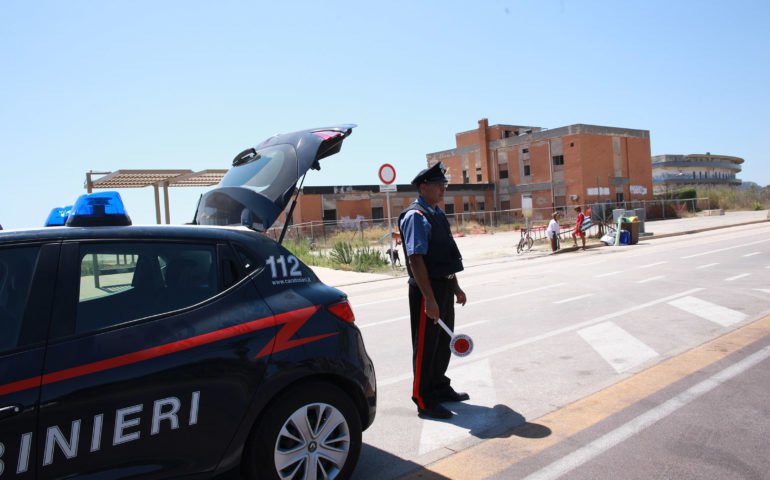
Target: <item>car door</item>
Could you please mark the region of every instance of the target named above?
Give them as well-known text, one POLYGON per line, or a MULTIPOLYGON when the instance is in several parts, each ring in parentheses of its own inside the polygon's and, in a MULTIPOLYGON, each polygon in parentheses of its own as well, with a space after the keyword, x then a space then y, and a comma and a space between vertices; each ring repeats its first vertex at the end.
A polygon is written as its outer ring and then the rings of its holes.
POLYGON ((249 280, 223 283, 217 244, 138 240, 114 242, 69 242, 64 244, 55 309, 51 325, 52 338, 45 361, 37 439, 39 479, 91 474, 99 478, 168 478, 215 469, 259 386, 269 357, 255 358, 253 352, 261 351, 274 335, 269 311, 249 280))
POLYGON ((36 474, 37 460, 34 439, 38 412, 40 388, 45 352, 45 334, 49 322, 59 248, 58 244, 40 245, 27 245, 0 246, 0 478, 33 479, 36 474))

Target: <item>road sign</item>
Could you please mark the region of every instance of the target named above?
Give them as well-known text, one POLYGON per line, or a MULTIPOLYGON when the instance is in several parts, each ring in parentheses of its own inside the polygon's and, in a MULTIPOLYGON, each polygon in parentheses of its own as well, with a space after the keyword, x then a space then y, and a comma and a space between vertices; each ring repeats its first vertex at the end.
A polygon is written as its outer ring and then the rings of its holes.
POLYGON ((393 184, 387 184, 385 185, 380 185, 379 187, 379 191, 382 192, 396 192, 397 190, 397 185, 393 184))
POLYGON ((393 183, 396 177, 396 173, 394 167, 391 165, 386 163, 381 166, 379 170, 379 177, 381 181, 385 184, 389 184, 393 183))

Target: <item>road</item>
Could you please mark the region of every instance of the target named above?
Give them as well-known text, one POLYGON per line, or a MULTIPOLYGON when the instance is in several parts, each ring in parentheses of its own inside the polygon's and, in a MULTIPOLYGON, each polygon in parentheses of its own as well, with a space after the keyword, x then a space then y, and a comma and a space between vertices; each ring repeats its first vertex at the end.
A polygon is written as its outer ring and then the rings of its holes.
MULTIPOLYGON (((764 223, 641 242, 634 246, 591 249, 524 261, 519 257, 507 257, 466 269, 459 277, 469 303, 457 309, 457 331, 471 335, 476 346, 469 357, 452 359, 449 374, 456 389, 469 392, 471 401, 447 405, 457 414, 447 422, 419 419, 411 399, 411 354, 405 278, 345 286, 377 372, 379 393, 377 420, 364 434, 364 445, 354 479, 389 479, 412 473, 415 478, 519 478, 532 474, 537 478, 555 478, 568 472, 581 478, 605 477, 597 458, 655 452, 661 437, 677 442, 676 431, 652 433, 665 417, 669 426, 684 415, 713 416, 712 405, 703 401, 728 384, 748 390, 737 399, 750 403, 768 395, 769 350, 741 340, 728 349, 709 342, 740 331, 770 314, 770 223, 764 223), (671 410, 653 410, 684 393, 680 387, 715 381, 722 369, 740 364, 744 369, 671 410), (723 350, 719 358, 695 361, 687 355, 723 350), (751 347, 761 353, 747 364, 739 363, 751 347), (636 414, 648 416, 648 422, 629 427, 636 414), (594 454, 570 457, 583 446, 594 454), (587 414, 586 401, 599 408, 587 414), (618 388, 635 384, 632 394, 618 388), (594 445, 602 438, 604 451, 594 445), (572 460, 556 465, 564 457, 572 460)), ((673 450, 663 450, 667 464, 654 464, 641 476, 668 477, 682 461, 673 450)), ((760 465, 743 465, 747 479, 753 468, 768 467, 767 435, 770 427, 766 406, 764 416, 753 421, 765 435, 760 465)), ((715 431, 738 443, 751 436, 730 435, 727 415, 720 417, 724 427, 715 431)), ((699 431, 683 429, 693 448, 697 447, 699 431)), ((737 452, 750 452, 739 445, 731 446, 737 452)))

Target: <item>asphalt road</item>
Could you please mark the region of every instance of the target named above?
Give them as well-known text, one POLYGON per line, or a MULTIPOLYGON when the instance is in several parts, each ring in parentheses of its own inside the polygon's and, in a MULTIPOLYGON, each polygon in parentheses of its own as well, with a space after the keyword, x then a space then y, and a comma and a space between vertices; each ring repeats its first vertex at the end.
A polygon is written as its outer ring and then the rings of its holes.
POLYGON ((419 419, 410 398, 412 374, 405 278, 400 278, 345 286, 378 375, 378 412, 374 425, 364 433, 364 446, 354 479, 390 479, 409 474, 417 478, 554 478, 565 475, 580 478, 749 478, 768 471, 768 409, 761 400, 770 392, 768 350, 770 327, 759 321, 770 313, 770 222, 641 242, 633 247, 605 248, 543 256, 532 261, 510 256, 467 268, 459 277, 469 303, 457 309, 457 331, 472 335, 476 347, 470 357, 453 359, 448 372, 456 389, 469 392, 471 401, 447 405, 457 414, 449 422, 419 419), (727 341, 725 335, 738 335, 740 340, 727 341))

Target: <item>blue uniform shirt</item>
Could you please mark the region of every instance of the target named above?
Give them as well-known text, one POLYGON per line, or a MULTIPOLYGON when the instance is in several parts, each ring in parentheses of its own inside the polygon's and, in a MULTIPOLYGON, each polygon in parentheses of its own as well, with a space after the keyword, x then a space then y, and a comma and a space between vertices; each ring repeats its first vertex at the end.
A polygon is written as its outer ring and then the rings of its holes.
MULTIPOLYGON (((431 227, 430 223, 420 211, 412 210, 406 213, 400 224, 400 227, 403 234, 402 243, 403 241, 408 256, 415 254, 425 255, 428 251, 428 244, 431 234, 431 227)), ((432 214, 443 213, 439 207, 433 208, 428 205, 420 196, 417 201, 432 214)))

